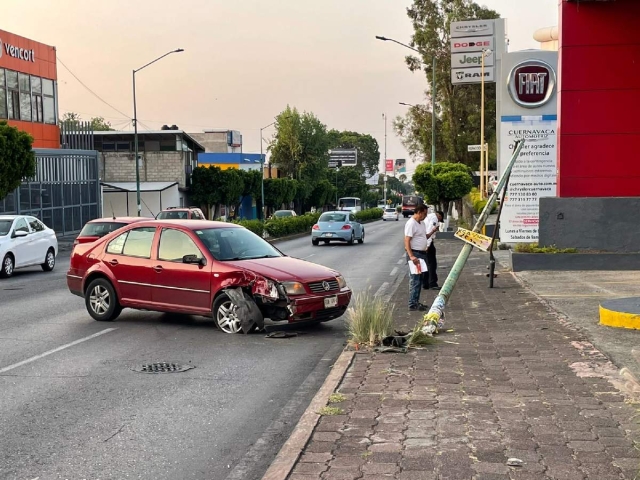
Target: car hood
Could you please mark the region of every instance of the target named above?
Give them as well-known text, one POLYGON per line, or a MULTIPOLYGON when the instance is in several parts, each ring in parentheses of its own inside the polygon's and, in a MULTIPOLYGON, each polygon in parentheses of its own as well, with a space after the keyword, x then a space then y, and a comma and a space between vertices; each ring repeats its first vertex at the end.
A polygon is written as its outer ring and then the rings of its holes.
POLYGON ((297 281, 303 283, 307 283, 313 281, 322 280, 340 275, 339 272, 320 265, 291 257, 276 257, 251 260, 244 260, 224 262, 222 263, 254 272, 265 277, 281 282, 288 281, 297 281))

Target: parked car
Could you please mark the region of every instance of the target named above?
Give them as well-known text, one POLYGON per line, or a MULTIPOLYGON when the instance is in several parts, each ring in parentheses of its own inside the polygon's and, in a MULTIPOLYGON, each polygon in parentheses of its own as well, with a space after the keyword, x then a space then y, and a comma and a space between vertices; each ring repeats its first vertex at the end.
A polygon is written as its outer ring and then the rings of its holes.
POLYGON ((158 220, 178 219, 201 220, 207 220, 201 209, 196 207, 168 207, 157 214, 155 218, 158 220))
POLYGON ((356 240, 361 244, 364 242, 365 234, 364 226, 354 219, 354 214, 348 211, 324 212, 319 218, 317 223, 312 226, 312 245, 317 246, 321 240, 326 244, 335 241, 347 242, 349 245, 353 245, 356 240))
POLYGON ((276 210, 271 217, 272 218, 276 218, 293 217, 297 216, 296 212, 293 210, 276 210))
POLYGON ((50 271, 54 270, 58 248, 56 233, 35 217, 30 216, 2 215, 0 219, 0 258, 3 262, 0 266, 0 277, 6 278, 12 276, 15 269, 38 265, 45 271, 50 271))
POLYGON ((394 208, 386 208, 383 213, 382 220, 384 221, 389 220, 393 220, 398 221, 399 219, 400 213, 394 208))
POLYGON ((71 293, 83 297, 89 314, 97 321, 115 320, 124 308, 129 308, 213 317, 217 326, 225 333, 246 332, 255 326, 261 327, 266 317, 274 323, 312 323, 328 321, 344 315, 351 298, 351 291, 339 272, 313 263, 289 257, 255 234, 241 226, 222 222, 186 220, 176 221, 149 220, 128 225, 92 243, 76 245, 71 257, 66 282, 71 293))
POLYGON ((74 242, 74 246, 81 243, 90 243, 118 229, 135 222, 149 220, 149 218, 143 217, 112 217, 110 218, 101 218, 92 220, 86 223, 74 242))

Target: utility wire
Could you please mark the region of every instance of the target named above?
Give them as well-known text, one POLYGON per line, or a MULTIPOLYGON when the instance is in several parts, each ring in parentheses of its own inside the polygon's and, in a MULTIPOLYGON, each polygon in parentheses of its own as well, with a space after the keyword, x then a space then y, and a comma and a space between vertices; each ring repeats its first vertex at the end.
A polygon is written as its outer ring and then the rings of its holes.
POLYGON ((59 56, 57 56, 57 59, 66 70, 86 89, 93 95, 105 104, 122 115, 126 118, 129 118, 129 116, 118 109, 99 96, 99 95, 90 88, 71 71, 65 64, 59 56))

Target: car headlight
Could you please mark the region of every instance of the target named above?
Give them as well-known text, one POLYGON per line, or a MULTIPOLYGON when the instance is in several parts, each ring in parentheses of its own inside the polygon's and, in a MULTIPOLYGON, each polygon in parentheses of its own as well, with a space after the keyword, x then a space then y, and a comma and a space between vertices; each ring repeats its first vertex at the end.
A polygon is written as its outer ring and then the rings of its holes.
POLYGON ((347 285, 346 281, 342 275, 336 277, 337 282, 340 289, 345 288, 347 285))
POLYGON ((284 288, 286 293, 289 295, 301 295, 306 293, 306 291, 303 284, 298 282, 283 282, 282 284, 284 288))

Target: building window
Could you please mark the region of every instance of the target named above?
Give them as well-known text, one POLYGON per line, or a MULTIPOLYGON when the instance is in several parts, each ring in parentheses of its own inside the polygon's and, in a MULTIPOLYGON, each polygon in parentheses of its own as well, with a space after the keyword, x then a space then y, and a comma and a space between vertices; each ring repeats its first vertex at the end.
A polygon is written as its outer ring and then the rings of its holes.
POLYGON ((33 112, 32 116, 34 122, 43 123, 44 120, 43 115, 42 83, 41 77, 31 76, 32 102, 32 108, 33 112))
POLYGON ((19 89, 18 91, 18 77, 17 72, 13 71, 7 70, 5 75, 6 75, 7 96, 8 110, 8 119, 14 119, 19 120, 20 116, 19 89))
POLYGON ((18 75, 19 82, 20 102, 20 120, 27 121, 32 121, 31 98, 30 79, 29 75, 20 73, 18 75))
POLYGON ((8 118, 7 113, 7 108, 6 99, 7 99, 5 83, 5 73, 4 69, 0 69, 0 119, 4 119, 8 118))
POLYGON ((55 104, 54 93, 54 88, 53 81, 48 79, 43 78, 42 81, 43 105, 44 122, 48 124, 56 124, 55 104))

